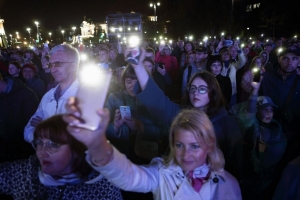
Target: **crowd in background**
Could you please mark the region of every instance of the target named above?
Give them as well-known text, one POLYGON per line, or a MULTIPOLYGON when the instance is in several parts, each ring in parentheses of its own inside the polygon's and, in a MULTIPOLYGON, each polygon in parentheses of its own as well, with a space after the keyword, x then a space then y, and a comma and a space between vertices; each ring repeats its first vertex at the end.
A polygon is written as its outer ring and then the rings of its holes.
MULTIPOLYGON (((169 131, 173 120, 182 108, 200 108, 209 118, 215 131, 217 143, 225 158, 225 169, 237 179, 240 185, 243 199, 288 199, 288 195, 300 198, 296 191, 288 191, 299 189, 300 185, 295 178, 299 177, 299 170, 290 166, 299 165, 300 139, 300 82, 298 81, 300 73, 300 41, 294 38, 287 39, 283 38, 270 39, 266 42, 258 40, 234 40, 229 36, 219 39, 209 39, 205 42, 180 40, 172 42, 141 41, 140 46, 145 49, 145 57, 142 62, 150 79, 144 88, 140 80, 144 77, 125 61, 127 46, 119 42, 82 45, 73 45, 79 52, 80 59, 78 66, 79 70, 92 63, 103 69, 112 70, 112 75, 106 101, 104 106, 110 111, 110 120, 106 134, 109 141, 134 164, 149 164, 152 158, 167 155, 169 140, 169 131), (131 118, 122 119, 120 106, 129 106, 131 110, 131 118), (207 95, 206 99, 200 99, 199 95, 207 95), (294 177, 290 173, 296 173, 294 177)), ((13 48, 1 49, 0 60, 0 163, 27 158, 35 153, 30 143, 34 140, 34 128, 53 114, 42 114, 44 108, 56 110, 55 114, 63 114, 59 100, 77 84, 75 79, 63 89, 62 79, 74 74, 71 69, 61 70, 60 68, 64 63, 53 60, 57 52, 50 52, 58 46, 45 41, 43 45, 32 48, 13 48)), ((121 190, 124 199, 153 199, 152 194, 133 193, 121 190)), ((117 189, 113 189, 116 199, 119 194, 117 189)), ((66 64, 77 62, 69 59, 66 64)), ((0 182, 0 194, 3 187, 0 182)))

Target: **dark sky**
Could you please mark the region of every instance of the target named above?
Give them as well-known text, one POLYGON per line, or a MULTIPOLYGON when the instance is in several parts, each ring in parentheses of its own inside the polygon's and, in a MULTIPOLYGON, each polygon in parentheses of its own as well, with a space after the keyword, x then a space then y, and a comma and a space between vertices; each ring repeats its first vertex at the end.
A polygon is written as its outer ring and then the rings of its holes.
POLYGON ((27 34, 26 29, 28 27, 35 31, 36 27, 33 21, 38 21, 42 29, 46 31, 52 31, 56 29, 60 26, 64 28, 72 26, 76 26, 78 28, 85 15, 87 19, 91 18, 93 22, 104 22, 106 14, 119 12, 128 13, 134 10, 136 13, 151 14, 154 9, 149 7, 150 1, 136 0, 81 0, 83 1, 75 0, 0 0, 0 17, 5 20, 4 25, 6 35, 13 34, 17 31, 24 34, 27 34))

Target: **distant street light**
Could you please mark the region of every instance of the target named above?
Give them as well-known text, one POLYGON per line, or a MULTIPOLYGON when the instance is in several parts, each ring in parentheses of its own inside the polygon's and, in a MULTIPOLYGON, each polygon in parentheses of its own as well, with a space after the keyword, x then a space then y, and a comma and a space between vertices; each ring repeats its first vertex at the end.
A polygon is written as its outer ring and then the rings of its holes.
POLYGON ((73 33, 74 36, 75 34, 76 27, 72 27, 73 33))
POLYGON ((35 22, 37 29, 37 42, 39 42, 39 29, 38 28, 39 22, 35 21, 35 22))
POLYGON ((29 28, 25 29, 27 30, 29 35, 29 40, 31 44, 31 38, 30 33, 31 29, 29 28))
POLYGON ((66 31, 62 30, 61 32, 63 35, 63 42, 64 40, 64 32, 66 31))
POLYGON ((157 20, 156 11, 156 6, 160 6, 160 3, 158 2, 156 3, 150 3, 150 7, 153 7, 154 9, 154 33, 156 33, 156 24, 157 20))

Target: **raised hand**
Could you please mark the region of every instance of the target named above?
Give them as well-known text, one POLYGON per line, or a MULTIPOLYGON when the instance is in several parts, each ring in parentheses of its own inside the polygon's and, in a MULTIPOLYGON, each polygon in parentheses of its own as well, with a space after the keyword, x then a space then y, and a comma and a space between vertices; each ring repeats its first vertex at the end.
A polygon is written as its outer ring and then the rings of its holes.
POLYGON ((65 122, 69 124, 67 128, 68 131, 79 141, 83 143, 86 147, 90 149, 91 148, 99 145, 103 142, 107 140, 105 134, 110 118, 109 115, 109 111, 106 109, 101 109, 97 110, 98 115, 101 117, 100 123, 97 129, 94 131, 78 127, 77 125, 80 123, 83 123, 84 120, 81 117, 80 109, 78 108, 75 97, 71 97, 66 104, 66 106, 67 114, 63 115, 63 118, 65 122))

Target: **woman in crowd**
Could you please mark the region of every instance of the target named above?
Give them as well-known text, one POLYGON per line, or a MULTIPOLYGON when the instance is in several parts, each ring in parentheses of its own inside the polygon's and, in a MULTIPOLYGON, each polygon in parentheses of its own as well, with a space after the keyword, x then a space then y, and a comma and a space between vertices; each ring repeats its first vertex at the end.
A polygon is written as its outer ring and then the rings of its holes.
POLYGON ((143 64, 145 67, 150 73, 152 77, 156 83, 165 94, 168 95, 171 87, 172 87, 172 80, 169 75, 164 65, 156 65, 154 61, 151 58, 147 57, 146 57, 143 62, 143 64))
POLYGON ((231 98, 232 90, 231 81, 229 77, 222 76, 221 73, 223 65, 222 62, 221 57, 218 55, 214 55, 216 56, 210 56, 207 63, 207 71, 211 72, 214 75, 218 82, 221 90, 224 96, 226 101, 226 105, 230 102, 231 98))
MULTIPOLYGON (((107 130, 107 136, 112 143, 133 162, 137 164, 145 164, 149 163, 151 159, 164 153, 159 147, 158 141, 167 141, 167 131, 163 129, 166 127, 152 116, 145 106, 141 102, 137 100, 133 91, 134 86, 137 81, 136 75, 132 66, 128 65, 123 72, 121 80, 123 89, 121 91, 110 94, 104 106, 108 108, 111 114, 111 120, 107 130), (129 106, 130 110, 131 116, 122 117, 121 115, 120 106, 129 106), (164 130, 165 134, 163 136, 164 130)), ((165 147, 161 145, 161 149, 165 149, 165 147)))
POLYGON ((166 70, 170 76, 173 82, 177 78, 177 74, 179 69, 178 64, 176 57, 171 55, 172 51, 170 46, 168 45, 160 45, 159 48, 158 52, 156 54, 155 58, 155 62, 159 63, 163 63, 164 66, 166 70))
POLYGON ((46 91, 46 87, 44 81, 39 78, 38 77, 36 74, 36 69, 34 65, 32 64, 25 64, 22 68, 21 72, 22 74, 23 80, 29 88, 33 90, 36 94, 40 100, 41 100, 46 91))
POLYGON ((36 128, 34 135, 33 147, 36 149, 36 155, 32 155, 29 159, 3 163, 0 164, 0 193, 9 195, 16 199, 60 199, 65 200, 88 199, 108 199, 121 200, 122 198, 120 191, 100 174, 92 169, 85 160, 85 154, 86 148, 83 144, 79 142, 71 135, 67 132, 67 125, 63 120, 61 114, 50 118, 40 123, 36 128))
POLYGON ((262 66, 266 71, 270 71, 273 70, 273 65, 270 61, 269 63, 269 53, 266 51, 262 51, 259 55, 261 58, 262 62, 262 66))
MULTIPOLYGON (((137 79, 135 72, 132 66, 128 65, 124 70, 121 78, 122 90, 111 94, 106 101, 105 106, 111 112, 110 121, 107 131, 107 136, 111 143, 121 152, 125 154, 130 161, 136 164, 148 164, 151 160, 153 158, 164 154, 167 148, 168 132, 167 127, 161 122, 153 117, 147 109, 135 96, 133 89, 137 79), (121 106, 129 106, 130 110, 131 116, 121 116, 121 106)), ((122 191, 124 199, 153 199, 152 194, 146 194, 130 193, 122 191)))
POLYGON ((15 78, 20 78, 20 80, 22 76, 21 76, 20 72, 22 67, 20 63, 16 61, 13 61, 9 62, 9 64, 8 71, 10 75, 11 76, 15 78))
MULTIPOLYGON (((149 76, 143 65, 141 59, 139 64, 134 66, 135 72, 142 91, 135 90, 136 96, 154 116, 163 121, 166 125, 170 125, 174 118, 183 107, 193 109, 198 109, 204 111, 210 119, 215 129, 217 141, 224 155, 226 162, 225 169, 232 173, 238 177, 240 172, 242 151, 241 149, 241 140, 242 136, 238 125, 234 117, 229 115, 225 107, 224 99, 218 83, 215 78, 211 73, 205 71, 194 74, 187 85, 184 98, 181 106, 173 102, 167 97, 163 93, 149 76)), ((142 59, 145 53, 143 50, 141 57, 142 59)))
POLYGON ((95 131, 90 131, 75 127, 80 119, 80 111, 74 103, 76 99, 70 99, 66 108, 70 114, 64 116, 65 121, 73 125, 68 127, 68 129, 72 135, 88 147, 88 152, 87 159, 91 166, 102 174, 109 180, 117 186, 124 190, 140 192, 152 192, 155 199, 163 200, 176 199, 227 199, 236 200, 241 199, 240 189, 237 180, 230 174, 223 169, 224 163, 224 159, 222 153, 217 146, 213 127, 209 119, 205 113, 199 110, 184 110, 180 112, 173 122, 169 134, 169 142, 170 152, 164 159, 160 158, 154 158, 150 164, 145 166, 136 165, 131 162, 107 141, 105 132, 109 119, 109 112, 106 110, 98 110, 98 114, 102 118, 99 128, 95 131))
POLYGON ((274 111, 277 107, 268 96, 258 96, 258 92, 260 87, 260 82, 251 82, 252 91, 248 101, 236 105, 230 110, 239 120, 241 128, 243 131, 243 175, 241 179, 241 186, 243 197, 243 199, 255 199, 260 200, 267 199, 271 199, 273 192, 270 186, 280 176, 279 165, 281 159, 286 149, 287 141, 279 122, 273 119, 274 111))
POLYGON ((265 70, 262 64, 262 60, 260 56, 257 56, 252 59, 252 60, 248 70, 244 72, 243 77, 242 75, 241 88, 242 89, 241 100, 242 102, 247 100, 248 99, 252 89, 253 74, 253 70, 254 70, 258 71, 256 72, 261 74, 266 71, 265 70))
POLYGON ((180 63, 180 67, 184 67, 187 62, 186 60, 187 58, 187 54, 190 52, 195 50, 195 47, 193 43, 194 42, 188 41, 186 42, 185 43, 184 48, 184 52, 181 56, 180 63))

